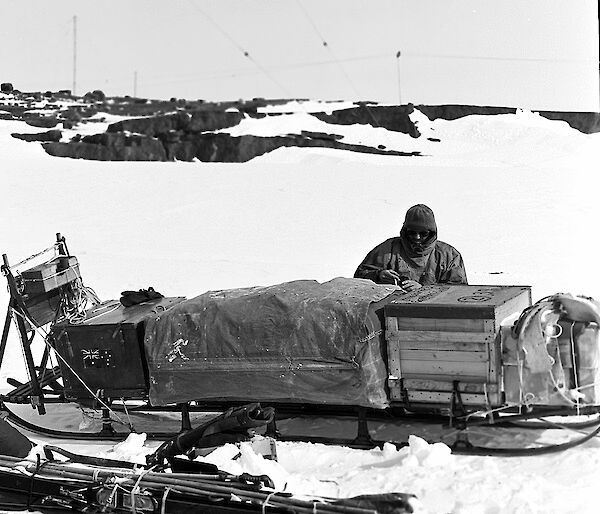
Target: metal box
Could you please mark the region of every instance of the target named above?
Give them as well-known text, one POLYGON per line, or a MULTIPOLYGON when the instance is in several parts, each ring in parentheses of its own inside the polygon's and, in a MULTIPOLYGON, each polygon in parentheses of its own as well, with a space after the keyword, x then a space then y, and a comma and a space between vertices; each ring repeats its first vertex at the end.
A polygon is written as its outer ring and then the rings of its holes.
POLYGON ((501 286, 431 285, 399 297, 385 306, 387 355, 388 361, 390 400, 412 406, 449 406, 458 392, 461 402, 466 406, 489 407, 498 406, 504 402, 502 393, 500 324, 506 317, 531 305, 531 288, 527 286, 501 286))
POLYGON ((54 325, 51 336, 56 350, 67 362, 60 362, 64 386, 65 397, 71 400, 91 398, 95 395, 105 398, 148 398, 148 374, 143 345, 145 323, 152 316, 162 312, 183 300, 184 296, 152 300, 125 308, 119 301, 104 302, 87 311, 85 319, 77 323, 64 322, 54 325))

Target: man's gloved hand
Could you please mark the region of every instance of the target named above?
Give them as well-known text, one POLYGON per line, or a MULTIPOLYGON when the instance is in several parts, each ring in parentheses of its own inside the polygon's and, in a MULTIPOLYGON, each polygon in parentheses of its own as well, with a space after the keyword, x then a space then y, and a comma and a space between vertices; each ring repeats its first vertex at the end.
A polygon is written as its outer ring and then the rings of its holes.
POLYGON ((422 287, 422 285, 414 280, 413 280, 408 279, 404 280, 399 284, 401 288, 405 291, 410 292, 418 289, 422 287))
POLYGON ((400 275, 394 270, 384 269, 379 272, 379 282, 381 283, 399 285, 403 290, 408 292, 413 291, 422 287, 420 283, 400 275))
POLYGON ((389 284, 400 285, 401 278, 399 274, 393 270, 385 269, 379 272, 379 282, 385 284, 389 284))

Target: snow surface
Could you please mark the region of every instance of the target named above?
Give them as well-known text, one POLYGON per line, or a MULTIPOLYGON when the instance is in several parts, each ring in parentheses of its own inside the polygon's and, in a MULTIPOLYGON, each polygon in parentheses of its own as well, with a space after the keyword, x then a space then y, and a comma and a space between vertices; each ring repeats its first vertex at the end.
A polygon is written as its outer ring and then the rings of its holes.
MULTIPOLYGON (((457 247, 463 255, 471 284, 531 284, 534 300, 560 291, 600 298, 600 278, 597 272, 598 248, 600 134, 584 135, 560 121, 550 121, 526 111, 500 116, 470 116, 456 121, 430 121, 415 112, 423 137, 417 138, 367 126, 329 126, 305 114, 312 109, 304 105, 299 113, 249 120, 227 131, 259 134, 296 133, 300 130, 325 131, 343 135, 343 141, 382 144, 388 148, 423 152, 421 157, 380 156, 314 148, 282 148, 244 164, 212 163, 100 162, 53 158, 45 154, 39 144, 12 139, 10 132, 40 132, 20 121, 0 121, 0 166, 2 197, 0 204, 0 250, 14 263, 53 243, 57 231, 65 235, 71 252, 78 257, 84 281, 103 299, 118 298, 122 290, 152 287, 168 296, 194 296, 207 290, 277 283, 297 279, 328 280, 337 276, 350 276, 371 247, 398 233, 407 207, 426 202, 435 211, 441 239, 457 247)), ((415 493, 420 500, 420 513, 597 513, 596 492, 600 478, 600 442, 596 439, 569 451, 544 456, 503 458, 452 455, 444 444, 427 444, 431 428, 406 423, 373 427, 376 434, 392 439, 413 434, 409 448, 364 451, 304 443, 277 443, 278 463, 264 459, 248 446, 225 447, 205 458, 227 470, 269 474, 281 488, 299 493, 341 496, 393 491, 415 493)), ((472 436, 494 439, 494 444, 509 446, 539 442, 561 442, 573 436, 571 431, 550 430, 507 432, 497 429, 472 436)), ((65 448, 82 453, 140 457, 159 443, 137 439, 113 450, 111 444, 93 445, 59 441, 65 448)), ((42 418, 28 414, 39 423, 65 428, 93 423, 72 407, 42 418)), ((13 332, 6 355, 14 367, 3 367, 1 378, 22 376, 20 350, 13 332)), ((341 420, 312 421, 305 429, 317 434, 350 429, 341 420)), ((9 295, 1 288, 0 309, 5 310, 9 295)), ((101 123, 86 125, 85 130, 103 130, 101 123)), ((280 112, 289 112, 295 105, 287 104, 280 112)), ((165 415, 161 427, 174 421, 165 415)))

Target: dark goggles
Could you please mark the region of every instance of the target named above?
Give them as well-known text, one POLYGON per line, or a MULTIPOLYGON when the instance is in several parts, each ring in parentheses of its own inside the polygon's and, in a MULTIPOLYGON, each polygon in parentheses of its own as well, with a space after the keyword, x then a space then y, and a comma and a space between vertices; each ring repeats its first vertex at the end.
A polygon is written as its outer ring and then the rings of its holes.
POLYGON ((430 231, 419 231, 406 229, 406 235, 410 238, 415 238, 418 236, 422 239, 426 239, 433 233, 430 231))

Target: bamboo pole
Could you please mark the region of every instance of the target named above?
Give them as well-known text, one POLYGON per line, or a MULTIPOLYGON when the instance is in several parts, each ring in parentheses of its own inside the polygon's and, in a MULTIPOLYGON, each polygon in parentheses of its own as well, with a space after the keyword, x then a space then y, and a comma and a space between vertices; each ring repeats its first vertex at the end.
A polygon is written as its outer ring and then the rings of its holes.
POLYGON ((201 475, 147 472, 142 475, 120 468, 85 467, 78 465, 68 465, 45 461, 40 470, 36 463, 17 458, 5 456, 0 456, 0 465, 13 470, 21 466, 29 473, 36 472, 36 477, 47 477, 68 479, 88 483, 103 482, 111 478, 127 479, 127 485, 162 489, 169 487, 174 491, 190 494, 206 496, 213 496, 217 495, 224 498, 230 498, 233 493, 242 500, 258 504, 293 508, 298 514, 309 514, 314 512, 316 503, 319 511, 323 513, 370 514, 376 512, 370 509, 332 504, 335 499, 319 497, 312 501, 295 498, 289 493, 279 493, 253 490, 233 483, 229 485, 215 484, 215 475, 201 475), (206 478, 197 478, 199 475, 206 478))

